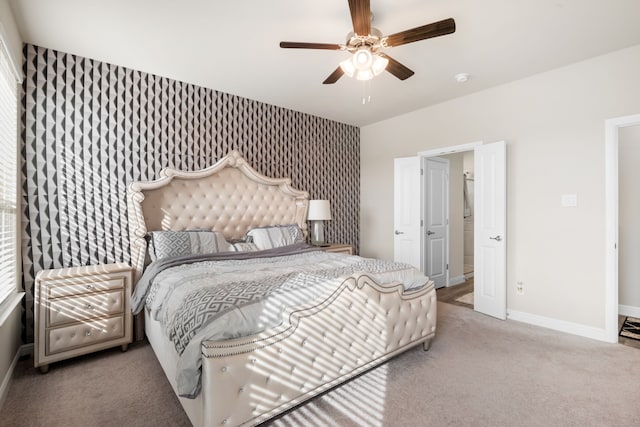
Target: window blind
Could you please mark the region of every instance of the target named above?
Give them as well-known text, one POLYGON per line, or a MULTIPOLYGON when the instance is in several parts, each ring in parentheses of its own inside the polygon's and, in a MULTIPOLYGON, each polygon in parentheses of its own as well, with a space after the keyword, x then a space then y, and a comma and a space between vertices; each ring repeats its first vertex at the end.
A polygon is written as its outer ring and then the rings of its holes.
POLYGON ((17 81, 12 69, 7 50, 0 37, 0 303, 17 290, 17 246, 18 242, 17 229, 17 190, 18 178, 17 174, 18 116, 17 81))

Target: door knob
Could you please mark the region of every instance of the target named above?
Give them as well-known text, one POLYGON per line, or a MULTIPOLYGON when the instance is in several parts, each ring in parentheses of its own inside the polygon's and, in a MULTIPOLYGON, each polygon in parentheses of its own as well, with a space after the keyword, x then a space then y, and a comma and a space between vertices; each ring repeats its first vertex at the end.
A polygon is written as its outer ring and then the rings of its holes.
POLYGON ((400 231, 396 230, 395 231, 394 233, 397 235, 403 234, 405 233, 400 231))
POLYGON ((499 235, 498 235, 494 237, 490 237, 488 238, 498 241, 496 242, 500 242, 502 239, 503 238, 499 235))
POLYGON ((428 235, 432 235, 436 233, 434 232, 433 232, 429 230, 428 230, 426 234, 428 235))

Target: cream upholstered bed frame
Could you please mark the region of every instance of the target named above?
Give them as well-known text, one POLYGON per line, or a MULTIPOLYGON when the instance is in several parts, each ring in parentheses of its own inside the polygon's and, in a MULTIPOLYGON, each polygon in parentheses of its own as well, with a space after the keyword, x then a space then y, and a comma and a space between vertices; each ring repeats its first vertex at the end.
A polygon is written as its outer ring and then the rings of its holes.
POLYGON ((236 150, 232 152, 210 167, 196 172, 186 172, 168 168, 161 171, 159 180, 146 182, 135 182, 129 185, 128 200, 129 222, 132 265, 134 269, 134 281, 138 280, 144 269, 147 250, 147 236, 148 231, 204 229, 222 232, 228 238, 242 238, 250 229, 263 226, 289 224, 298 224, 306 235, 306 217, 308 209, 308 193, 293 188, 289 178, 273 179, 256 172, 236 150))
MULTIPOLYGON (((286 312, 281 325, 253 336, 223 341, 204 341, 202 345, 202 391, 196 400, 179 398, 192 423, 197 426, 255 425, 279 414, 381 363, 397 354, 422 343, 426 351, 435 334, 436 322, 436 295, 432 282, 418 291, 404 292, 401 284, 381 286, 365 273, 350 276, 325 300, 315 305, 297 306, 286 312)), ((253 170, 237 152, 233 152, 212 166, 199 172, 181 172, 169 169, 163 171, 158 181, 131 183, 128 194, 132 259, 136 280, 144 270, 146 249, 146 232, 153 230, 211 229, 223 232, 228 237, 240 237, 251 228, 260 226, 297 223, 306 231, 307 193, 292 188, 288 179, 274 179, 265 177, 253 170)), ((167 342, 162 337, 157 324, 147 321, 146 332, 164 370, 171 377, 175 372, 175 357, 167 357, 167 342)), ((170 377, 170 381, 175 388, 175 380, 170 377)))

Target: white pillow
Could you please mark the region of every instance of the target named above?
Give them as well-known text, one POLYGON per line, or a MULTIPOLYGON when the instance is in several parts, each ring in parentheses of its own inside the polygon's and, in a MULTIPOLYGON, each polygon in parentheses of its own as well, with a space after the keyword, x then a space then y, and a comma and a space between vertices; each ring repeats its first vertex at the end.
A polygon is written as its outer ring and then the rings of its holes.
POLYGON ((304 236, 300 227, 296 224, 290 224, 286 225, 255 228, 247 232, 248 241, 252 242, 261 250, 270 249, 293 244, 295 243, 304 242, 304 236))

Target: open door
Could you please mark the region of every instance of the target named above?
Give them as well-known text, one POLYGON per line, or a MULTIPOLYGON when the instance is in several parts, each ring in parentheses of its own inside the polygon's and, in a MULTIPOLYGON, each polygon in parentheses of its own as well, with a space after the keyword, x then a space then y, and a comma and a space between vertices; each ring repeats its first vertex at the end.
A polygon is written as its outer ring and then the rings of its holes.
POLYGON ((425 158, 424 177, 424 197, 424 241, 425 257, 424 264, 425 268, 424 273, 435 283, 435 287, 439 288, 447 285, 448 277, 448 262, 449 254, 448 241, 449 211, 449 160, 437 157, 425 158))
POLYGON ((394 158, 394 261, 407 263, 423 271, 422 261, 421 234, 421 162, 420 157, 394 158))
POLYGON ((501 319, 506 319, 506 146, 505 141, 477 146, 474 151, 475 159, 474 165, 475 171, 475 195, 474 199, 475 209, 474 257, 475 268, 474 279, 474 310, 501 319))

